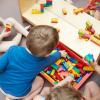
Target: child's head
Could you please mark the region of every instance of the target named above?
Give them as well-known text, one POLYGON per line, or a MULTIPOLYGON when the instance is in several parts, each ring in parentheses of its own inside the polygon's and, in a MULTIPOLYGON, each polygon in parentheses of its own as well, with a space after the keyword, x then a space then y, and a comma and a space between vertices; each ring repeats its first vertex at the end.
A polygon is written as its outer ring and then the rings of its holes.
POLYGON ((68 86, 61 86, 63 87, 59 87, 50 92, 51 93, 47 95, 45 100, 85 100, 85 99, 81 93, 73 88, 68 86))
POLYGON ((36 26, 31 29, 29 35, 28 34, 26 43, 27 47, 33 55, 40 56, 41 57, 45 57, 46 56, 54 49, 58 42, 59 41, 59 37, 58 33, 56 29, 50 26, 44 25, 38 25, 40 26, 36 26))

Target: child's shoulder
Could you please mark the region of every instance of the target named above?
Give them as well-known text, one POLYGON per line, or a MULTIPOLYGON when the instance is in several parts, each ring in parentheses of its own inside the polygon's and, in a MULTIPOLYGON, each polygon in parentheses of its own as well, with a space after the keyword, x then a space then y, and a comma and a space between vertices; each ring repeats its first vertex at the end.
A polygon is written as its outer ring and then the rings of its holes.
POLYGON ((25 47, 14 45, 9 48, 10 49, 20 48, 24 48, 25 47))
POLYGON ((14 45, 10 47, 8 51, 20 51, 24 49, 25 49, 25 48, 21 46, 14 45))

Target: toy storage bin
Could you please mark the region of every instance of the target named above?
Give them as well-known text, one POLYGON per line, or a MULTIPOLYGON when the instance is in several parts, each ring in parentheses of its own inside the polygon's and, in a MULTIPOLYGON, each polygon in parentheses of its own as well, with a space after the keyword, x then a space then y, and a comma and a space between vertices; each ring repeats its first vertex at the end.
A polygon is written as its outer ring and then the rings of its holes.
MULTIPOLYGON (((76 53, 62 43, 60 41, 59 44, 58 43, 57 48, 59 48, 61 50, 65 50, 68 54, 69 56, 77 60, 78 62, 79 63, 83 65, 84 66, 89 66, 89 64, 85 61, 84 61, 82 57, 81 57, 76 53)), ((75 89, 79 89, 86 80, 91 76, 93 72, 86 72, 82 77, 82 79, 78 82, 80 83, 73 84, 73 86, 75 89)), ((55 81, 45 72, 43 71, 42 70, 41 75, 45 78, 53 85, 55 85, 55 81)), ((76 65, 76 67, 77 67, 77 66, 76 65)))

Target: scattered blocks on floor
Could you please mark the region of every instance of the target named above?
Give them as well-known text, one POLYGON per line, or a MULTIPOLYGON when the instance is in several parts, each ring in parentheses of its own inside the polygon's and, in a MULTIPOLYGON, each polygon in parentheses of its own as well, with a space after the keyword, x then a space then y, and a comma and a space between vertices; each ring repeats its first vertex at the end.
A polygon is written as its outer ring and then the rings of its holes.
POLYGON ((58 23, 58 19, 56 18, 52 18, 51 21, 51 23, 58 23))
POLYGON ((63 8, 62 11, 63 15, 67 15, 67 11, 66 8, 63 8))
POLYGON ((83 12, 83 8, 78 8, 73 10, 74 14, 76 14, 76 15, 83 12))

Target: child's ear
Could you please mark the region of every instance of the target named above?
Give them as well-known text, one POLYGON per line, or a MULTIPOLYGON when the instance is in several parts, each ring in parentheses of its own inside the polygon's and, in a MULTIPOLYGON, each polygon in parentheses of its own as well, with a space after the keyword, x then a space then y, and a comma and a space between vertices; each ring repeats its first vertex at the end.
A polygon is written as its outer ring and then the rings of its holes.
POLYGON ((100 64, 100 53, 96 61, 99 66, 100 64))

